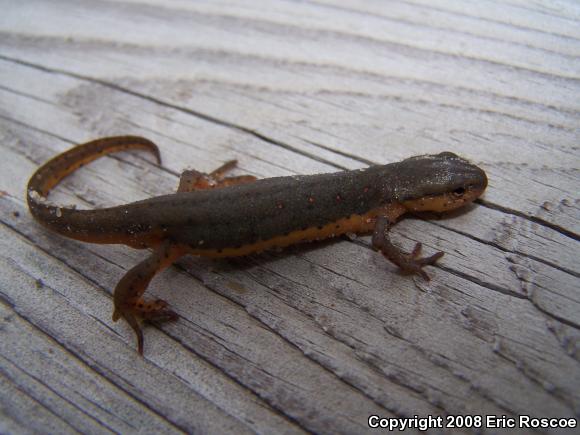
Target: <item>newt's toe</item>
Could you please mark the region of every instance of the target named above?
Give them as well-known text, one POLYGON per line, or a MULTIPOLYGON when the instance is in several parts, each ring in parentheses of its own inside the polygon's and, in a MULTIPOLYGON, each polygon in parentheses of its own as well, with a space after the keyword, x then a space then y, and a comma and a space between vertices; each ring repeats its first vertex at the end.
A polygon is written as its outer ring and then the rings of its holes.
POLYGON ((172 310, 167 308, 168 304, 165 300, 158 299, 158 300, 147 302, 145 309, 140 312, 140 314, 144 320, 158 322, 173 321, 178 319, 177 313, 172 310))
POLYGON ((409 255, 407 259, 404 263, 399 265, 403 272, 409 274, 416 274, 420 276, 427 281, 430 281, 430 276, 423 270, 423 266, 432 265, 438 260, 445 254, 442 252, 438 252, 428 257, 422 258, 417 258, 420 253, 421 248, 421 244, 417 243, 413 252, 409 255))
POLYGON ((122 317, 124 318, 134 331, 136 335, 137 339, 138 353, 143 357, 144 342, 143 333, 138 318, 131 309, 125 309, 121 310, 116 308, 113 314, 113 320, 115 321, 122 317))

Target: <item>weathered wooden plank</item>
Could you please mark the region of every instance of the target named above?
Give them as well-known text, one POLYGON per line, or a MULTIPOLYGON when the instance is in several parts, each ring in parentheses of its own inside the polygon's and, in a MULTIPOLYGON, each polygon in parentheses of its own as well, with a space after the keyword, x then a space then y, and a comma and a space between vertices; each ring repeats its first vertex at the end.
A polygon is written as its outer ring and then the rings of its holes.
MULTIPOLYGON (((76 432, 107 433, 126 433, 144 426, 153 432, 170 433, 182 433, 179 428, 171 425, 165 420, 102 377, 98 375, 72 355, 67 353, 50 338, 41 332, 7 305, 2 305, 1 312, 3 320, 2 336, 3 346, 2 371, 19 392, 30 395, 25 399, 38 404, 52 417, 58 416, 76 432)), ((48 427, 47 423, 52 423, 53 419, 36 428, 48 427)), ((9 404, 9 395, 4 400, 9 404)), ((4 291, 2 296, 8 296, 4 291)))
MULTIPOLYGON (((2 298, 17 307, 19 316, 34 319, 34 326, 45 334, 58 340, 58 344, 85 364, 83 377, 95 376, 94 370, 123 393, 116 399, 128 407, 131 401, 137 401, 147 409, 152 409, 174 427, 174 431, 235 432, 269 431, 264 425, 284 430, 285 421, 273 414, 248 391, 231 382, 199 359, 194 362, 182 360, 175 355, 180 346, 151 346, 159 356, 173 354, 170 364, 160 368, 154 358, 149 361, 134 357, 133 350, 126 347, 116 331, 110 327, 110 305, 102 300, 108 299, 103 290, 86 279, 80 279, 75 271, 46 252, 34 248, 30 240, 3 225, 2 232, 3 253, 11 252, 9 257, 3 256, 2 298), (109 336, 109 345, 104 345, 94 338, 104 335, 109 336)), ((141 410, 136 421, 127 415, 127 420, 136 427, 147 428, 146 414, 141 410)), ((68 422, 70 418, 59 406, 58 411, 68 422)), ((67 373, 67 380, 74 383, 74 373, 67 373)), ((105 420, 112 426, 114 419, 109 414, 105 420)), ((59 347, 52 344, 53 353, 59 347)), ((289 433, 294 430, 286 423, 289 433)), ((123 334, 129 332, 122 326, 123 334)), ((85 412, 89 412, 88 407, 83 407, 85 412)), ((108 262, 104 257, 100 262, 108 262)))
MULTIPOLYGON (((360 260, 356 262, 356 266, 350 265, 344 263, 345 259, 357 259, 364 258, 364 255, 361 255, 361 250, 362 248, 357 245, 351 243, 347 243, 346 246, 351 246, 355 248, 355 252, 349 252, 345 254, 338 256, 335 251, 330 255, 323 250, 321 251, 321 255, 314 264, 320 263, 321 262, 324 267, 323 271, 329 270, 333 271, 333 268, 338 268, 338 272, 335 271, 336 274, 337 272, 342 279, 343 275, 348 275, 348 270, 354 271, 361 267, 361 262, 360 260), (330 258, 331 260, 327 260, 330 258)), ((331 287, 336 290, 337 289, 343 289, 340 291, 345 291, 344 289, 349 289, 353 294, 361 295, 361 297, 366 300, 365 303, 374 303, 372 302, 373 299, 369 299, 368 288, 380 288, 381 286, 377 281, 378 271, 373 273, 371 271, 370 277, 375 278, 374 283, 364 283, 366 284, 364 288, 357 289, 355 288, 351 289, 352 285, 346 283, 340 282, 336 282, 336 278, 330 281, 328 276, 324 276, 320 279, 326 284, 323 284, 327 286, 331 283, 331 287)), ((424 386, 419 387, 413 383, 419 382, 419 385, 426 380, 417 381, 416 379, 417 373, 431 373, 434 369, 431 367, 433 363, 431 359, 437 360, 437 357, 429 356, 427 363, 428 363, 428 367, 423 368, 419 369, 415 368, 413 370, 409 369, 409 374, 406 370, 403 374, 395 372, 396 373, 390 373, 389 377, 390 376, 394 379, 395 383, 400 383, 402 382, 404 386, 406 384, 398 378, 402 376, 402 379, 407 379, 413 373, 413 381, 410 387, 411 389, 415 388, 420 390, 426 387, 424 386)), ((475 309, 476 314, 474 314, 474 309, 468 304, 464 306, 465 310, 461 313, 462 317, 466 317, 465 321, 469 324, 473 323, 478 325, 482 323, 480 309, 475 309)), ((368 331, 376 330, 377 326, 370 326, 364 323, 361 317, 359 312, 357 315, 353 314, 349 317, 356 318, 358 323, 362 329, 359 333, 358 340, 368 340, 368 331), (360 334, 364 334, 364 336, 360 336, 360 334)), ((304 278, 313 272, 310 269, 308 273, 300 272, 301 267, 297 267, 297 265, 294 258, 290 265, 285 268, 285 274, 292 274, 292 281, 295 282, 297 276, 304 278)), ((267 283, 266 288, 260 288, 255 292, 258 293, 268 295, 268 289, 272 289, 278 293, 279 293, 279 284, 267 283)), ((265 310, 268 312, 269 305, 267 301, 267 297, 261 296, 259 302, 256 303, 258 312, 265 310), (263 305, 267 308, 262 308, 263 305)), ((230 276, 230 287, 235 289, 246 288, 254 288, 256 287, 255 283, 250 285, 246 284, 242 281, 238 281, 242 284, 231 284, 231 282, 238 283, 235 279, 232 281, 230 276)), ((403 278, 400 283, 397 283, 396 287, 401 289, 401 292, 412 292, 409 288, 408 281, 403 278)), ((399 334, 397 326, 390 325, 388 326, 383 326, 382 329, 378 326, 378 331, 384 331, 386 327, 388 331, 396 336, 399 334)), ((115 258, 111 256, 110 251, 111 247, 98 247, 98 249, 102 248, 104 250, 101 255, 107 255, 110 261, 115 258)), ((82 269, 86 268, 87 265, 85 257, 77 259, 78 263, 77 268, 82 269)), ((445 404, 445 409, 453 409, 453 406, 459 406, 459 402, 463 407, 463 399, 459 399, 454 405, 450 404, 443 401, 445 404)), ((493 354, 494 350, 500 345, 501 342, 499 338, 496 344, 488 344, 489 352, 493 354)), ((75 252, 78 248, 77 243, 73 242, 68 242, 73 245, 70 254, 66 257, 75 257, 75 252)), ((376 346, 382 347, 383 346, 388 349, 392 349, 394 346, 389 343, 382 345, 374 343, 377 337, 373 337, 373 340, 369 340, 376 346)), ((103 266, 98 266, 88 267, 94 270, 101 270, 93 279, 98 279, 102 273, 103 266)), ((323 286, 320 282, 313 284, 309 283, 307 287, 311 289, 315 289, 323 286)), ((184 307, 191 303, 185 300, 177 302, 177 306, 184 307)), ((400 353, 405 356, 404 360, 406 361, 408 358, 408 350, 400 349, 400 353)), ((296 294, 295 289, 291 284, 286 287, 291 294, 296 294)), ((182 336, 181 340, 185 339, 186 341, 188 336, 187 331, 183 331, 178 334, 182 336)), ((326 303, 329 305, 336 304, 335 297, 329 296, 329 302, 326 303)), ((502 407, 496 409, 492 407, 489 411, 491 413, 495 413, 502 412, 502 407)), ((353 376, 362 376, 359 374, 355 375, 347 372, 342 375, 349 379, 353 376)), ((395 306, 399 307, 399 311, 398 315, 401 316, 400 307, 406 304, 399 302, 394 304, 395 306)), ((195 307, 190 306, 187 312, 191 314, 196 312, 195 307)), ((375 391, 375 394, 387 390, 392 390, 386 387, 382 388, 375 391)), ((308 355, 312 355, 313 350, 308 348, 303 351, 308 355)), ((374 299, 378 304, 379 299, 384 299, 385 295, 382 294, 374 299)), ((380 268, 384 269, 385 267, 382 260, 376 265, 380 268)), ((346 323, 344 327, 347 330, 353 327, 353 324, 346 323)), ((564 382, 569 382, 566 376, 570 373, 570 369, 564 370, 566 381, 564 382)), ((262 272, 260 275, 261 279, 260 282, 262 283, 265 278, 263 277, 268 275, 262 272)), ((342 370, 346 370, 346 366, 341 369, 334 368, 334 366, 330 366, 342 374, 342 370)), ((23 224, 21 231, 26 231, 25 229, 29 227, 29 224, 23 224)), ((111 278, 109 284, 112 287, 114 284, 116 278, 111 278)), ((517 329, 511 327, 505 329, 518 333, 517 329)), ((458 335, 454 332, 453 334, 445 334, 444 337, 451 336, 455 337, 458 335)), ((525 404, 529 406, 529 397, 525 397, 525 404)), ((317 293, 317 303, 320 304, 320 293, 317 293)), ((167 283, 162 287, 174 287, 174 283, 173 285, 167 283)), ((300 328, 290 328, 293 330, 303 331, 304 327, 300 328)), ((346 322, 340 320, 334 320, 338 324, 342 324, 346 322)), ((438 388, 432 387, 435 391, 441 390, 441 386, 435 386, 438 388)), ((300 288, 300 294, 302 295, 306 293, 303 288, 300 288)), ((382 320, 391 319, 391 314, 395 313, 391 313, 382 320)), ((45 249, 50 249, 51 241, 49 241, 50 244, 47 244, 45 249)), ((204 282, 212 288, 211 281, 210 279, 210 284, 206 283, 207 279, 204 279, 204 282)), ((277 331, 277 325, 275 322, 272 328, 277 331)), ((281 273, 275 270, 274 271, 275 274, 274 277, 277 276, 281 273)), ((382 368, 383 372, 389 373, 389 371, 383 367, 382 368)), ((539 399, 539 402, 544 403, 547 399, 539 399)), ((455 394, 457 386, 453 385, 453 390, 455 394)), ((253 308, 250 312, 251 314, 256 315, 253 310, 256 308, 253 308)), ((329 328, 323 324, 322 326, 323 330, 329 328)), ((207 302, 199 304, 202 306, 206 306, 207 302)), ((411 409, 417 409, 417 405, 415 404, 411 409)), ((436 312, 439 310, 427 310, 430 312, 436 312)), ((354 333, 350 330, 347 334, 351 335, 354 333)), ((438 346, 442 346, 442 342, 437 342, 438 346)), ((348 339, 345 344, 352 344, 348 339)), ((514 373, 509 373, 510 380, 514 373)), ((493 311, 490 309, 482 311, 485 313, 487 311, 493 311)), ((372 384, 376 387, 376 379, 372 384)), ((342 356, 338 361, 344 361, 342 356)), ((514 393, 509 391, 505 394, 512 394, 514 393)), ((49 236, 49 239, 54 239, 55 237, 49 236)), ((236 293, 230 290, 229 294, 236 293)), ((420 348, 422 348, 426 345, 421 344, 420 348)), ((560 350, 562 349, 557 348, 556 354, 560 350)), ((471 255, 477 255, 474 251, 471 255)), ((83 303, 87 303, 83 297, 83 303)), ((452 298, 455 304, 456 298, 452 298)), ((499 385, 503 385, 503 383, 499 381, 499 385)), ((468 391, 470 391, 472 387, 470 385, 468 391)), ((548 376, 549 377, 553 375, 551 372, 548 376)), ((42 245, 38 240, 36 243, 42 245)), ((270 318, 267 323, 272 322, 270 318)), ((188 293, 188 300, 191 296, 188 293)), ((263 319, 259 319, 263 322, 266 321, 263 319)), ((545 327, 544 332, 545 334, 547 330, 545 327)), ((489 288, 485 290, 489 293, 489 288)), ((364 312, 365 305, 362 306, 364 312)), ((518 336, 518 341, 522 338, 518 336)), ((352 365, 349 370, 353 370, 352 365)), ((380 396, 376 399, 380 401, 380 396)), ((522 405, 524 410, 526 405, 522 405)), ((411 412, 407 408, 406 412, 411 412)), ((363 248, 362 253, 366 252, 363 248)), ((197 350, 198 345, 194 346, 197 350)), ((456 284, 455 287, 461 287, 456 284)), ((385 285, 385 287, 390 287, 389 285, 385 285)), ((336 308, 333 307, 333 313, 336 308)), ((339 312, 344 310, 338 309, 339 312)), ((384 403, 388 404, 389 400, 384 403)), ((313 253, 319 251, 311 251, 313 253)), ((362 278, 358 277, 357 279, 359 280, 362 278)), ((475 327, 476 331, 479 327, 475 327)), ((492 333, 488 331, 488 335, 492 333)), ((220 363, 216 360, 216 364, 220 363)), ((334 363, 336 364, 339 362, 335 361, 334 363)), ((404 364, 402 360, 400 364, 404 364)), ((198 312, 197 315, 202 314, 198 312)), ((432 333, 430 337, 432 340, 432 333)), ((497 392, 495 389, 494 391, 496 394, 497 392)), ((133 262, 136 260, 136 258, 132 261, 133 262)), ((436 276, 440 279, 439 275, 436 276)), ((202 310, 205 311, 206 307, 202 310)), ((190 287, 190 284, 186 285, 190 287)), ((271 293, 269 296, 273 296, 271 293)), ((351 294, 350 297, 354 297, 351 294)), ((516 313, 516 317, 519 317, 516 313)), ((313 340, 310 337, 309 340, 313 340)), ((524 388, 524 386, 518 388, 524 388)), ((514 406, 512 403, 510 406, 514 406)), ((231 269, 229 272, 232 273, 231 269)), ((389 301, 389 306, 391 303, 389 301)), ((408 362, 406 364, 408 367, 408 362)), ((42 230, 39 231, 42 233, 42 230)), ((303 337, 300 338, 303 340, 303 337)), ((439 401, 442 401, 440 398, 439 401)), ((91 250, 94 248, 90 248, 91 250)), ((303 287, 302 285, 299 287, 303 287)), ((368 305, 366 308, 368 309, 368 305)), ((251 340, 254 341, 255 339, 251 340)), ((481 355, 477 356, 480 357, 481 355)), ((367 385, 368 388, 368 382, 367 385)))
POLYGON ((460 2, 452 0, 267 2, 233 1, 227 4, 149 0, 93 3, 36 0, 5 6, 0 21, 0 186, 2 322, 0 432, 89 432, 174 431, 283 433, 320 432, 364 433, 369 413, 390 416, 465 414, 579 416, 580 300, 578 289, 579 177, 578 140, 580 79, 578 9, 574 2, 460 2), (154 281, 150 294, 167 299, 180 314, 179 323, 147 329, 145 359, 136 359, 128 327, 110 322, 110 293, 121 275, 145 254, 120 247, 79 244, 48 233, 30 220, 23 200, 27 177, 41 162, 74 143, 111 134, 141 134, 159 142, 164 160, 162 168, 140 154, 124 154, 96 162, 64 182, 51 200, 90 208, 122 203, 174 191, 178 173, 187 166, 207 171, 232 158, 240 159, 240 172, 263 177, 358 167, 446 149, 463 154, 486 169, 491 182, 485 198, 465 213, 430 222, 409 220, 395 226, 394 237, 407 247, 421 240, 427 251, 444 250, 447 255, 430 271, 432 282, 401 276, 369 247, 368 237, 303 247, 225 263, 187 258, 154 281))
MULTIPOLYGON (((508 110, 501 112, 487 107, 480 100, 489 100, 488 106, 501 102, 502 97, 483 93, 482 99, 470 92, 462 92, 473 106, 457 105, 438 98, 438 92, 455 95, 455 88, 430 92, 429 100, 425 100, 423 91, 414 96, 397 95, 381 98, 379 89, 371 95, 329 90, 307 90, 307 97, 295 91, 266 87, 262 79, 259 84, 221 82, 217 79, 204 80, 198 85, 198 79, 163 82, 146 79, 121 79, 121 85, 144 96, 151 95, 160 101, 186 95, 180 106, 236 126, 241 126, 302 153, 331 161, 337 158, 328 149, 349 155, 354 147, 358 158, 366 161, 383 162, 408 156, 410 149, 433 153, 443 148, 466 154, 485 165, 490 177, 491 188, 485 200, 489 205, 522 215, 529 215, 572 233, 578 234, 577 221, 578 203, 575 197, 575 181, 579 175, 576 167, 570 164, 578 133, 576 127, 578 118, 577 109, 569 110, 556 101, 529 104, 537 115, 552 111, 549 107, 558 105, 558 117, 570 112, 569 119, 557 124, 534 119, 520 118, 522 102, 515 96, 503 96, 508 110), (522 196, 521 191, 534 192, 532 197, 522 196), (463 148, 466 143, 470 144, 468 154, 463 148), (529 138, 530 128, 535 132, 533 138, 529 138), (325 144, 323 148, 312 144, 325 144), (526 188, 531 182, 533 189, 526 188)), ((64 102, 82 104, 74 110, 87 113, 87 127, 96 127, 89 119, 95 92, 85 85, 72 94, 64 102)), ((104 101, 106 94, 98 97, 99 105, 110 106, 116 101, 104 101)), ((422 83, 418 82, 410 86, 416 94, 422 83)), ((576 92, 573 82, 566 91, 568 95, 576 92)), ((401 80, 395 80, 394 87, 403 88, 401 80)), ((220 71, 228 66, 219 64, 214 67, 220 71)), ((324 81, 329 82, 328 71, 324 71, 324 81)), ((142 70, 151 70, 150 65, 143 65, 142 70)), ((546 93, 552 95, 555 91, 546 88, 546 93)), ((234 75, 243 76, 243 71, 236 71, 234 75)), ((340 164, 352 168, 352 163, 340 164)), ((194 77, 202 72, 192 71, 194 77)), ((191 69, 189 65, 183 65, 183 69, 191 69)))
MULTIPOLYGON (((158 384, 167 382, 167 375, 162 377, 149 369, 144 369, 158 380, 147 389, 148 378, 143 379, 141 383, 131 380, 131 384, 136 390, 135 395, 140 398, 144 395, 156 402, 147 404, 154 409, 158 408, 157 400, 171 394, 179 404, 174 403, 175 411, 164 410, 163 415, 167 418, 176 411, 180 418, 184 418, 182 413, 187 411, 186 428, 201 427, 210 422, 217 425, 212 431, 227 430, 226 423, 227 419, 223 416, 217 417, 204 408, 208 405, 193 404, 191 398, 184 399, 189 396, 206 395, 215 403, 229 413, 232 409, 235 416, 258 432, 269 432, 273 426, 282 431, 285 424, 283 420, 258 401, 251 393, 241 390, 227 378, 223 379, 223 374, 218 370, 208 368, 203 361, 199 361, 195 364, 190 364, 189 357, 183 360, 171 358, 171 372, 175 372, 184 383, 188 386, 194 385, 200 392, 191 391, 187 393, 183 390, 185 386, 180 385, 176 388, 170 381, 165 388, 160 389, 158 384), (193 412, 193 407, 199 411, 193 412), (198 413, 203 414, 202 419, 198 413)), ((67 324, 63 325, 64 330, 81 340, 81 345, 101 335, 103 325, 108 325, 106 331, 110 334, 109 328, 113 326, 110 320, 111 310, 110 300, 103 304, 103 291, 101 286, 87 288, 85 295, 78 295, 77 301, 83 313, 90 305, 94 308, 104 304, 98 311, 102 317, 98 321, 101 328, 98 332, 90 332, 95 326, 95 321, 92 314, 90 326, 75 323, 76 316, 71 320, 74 326, 67 324)), ((78 257, 74 252, 79 250, 77 244, 72 244, 68 253, 69 258, 77 257, 81 262, 76 264, 78 273, 86 273, 82 266, 88 266, 97 276, 89 278, 95 283, 101 284, 106 276, 110 276, 108 291, 112 290, 119 275, 119 266, 112 262, 111 252, 106 250, 94 253, 97 257, 96 263, 92 263, 85 258, 78 257)), ((7 219, 14 223, 18 222, 21 227, 19 231, 26 233, 26 228, 34 228, 37 234, 46 233, 31 221, 22 203, 23 198, 16 197, 13 205, 7 204, 6 199, 2 200, 3 223, 7 223, 7 219)), ((43 244, 35 240, 36 245, 43 248, 54 255, 60 251, 54 250, 52 244, 54 240, 53 236, 44 234, 43 244)), ((62 331, 48 329, 47 333, 52 336, 58 337, 59 343, 62 339, 70 350, 70 336, 66 334, 62 337, 62 331)), ((101 353, 100 358, 107 358, 108 354, 118 353, 118 349, 109 349, 100 345, 95 341, 95 351, 101 353)), ((124 325, 119 325, 125 340, 132 344, 126 349, 131 356, 134 347, 130 333, 124 325)), ((118 249, 120 258, 130 262, 135 261, 139 253, 134 254, 127 257, 126 250, 118 249)), ((17 162, 18 154, 13 157, 10 152, 5 152, 6 159, 4 162, 8 165, 17 162)), ((68 282, 65 289, 74 295, 79 290, 79 286, 68 282)), ((34 165, 28 161, 15 163, 20 169, 29 165, 31 170, 34 165)), ((62 272, 50 268, 42 273, 59 276, 62 272)), ((42 318, 43 322, 50 321, 53 315, 49 312, 45 312, 42 318)), ((21 291, 24 298, 29 297, 26 290, 12 287, 13 291, 21 291)), ((128 171, 124 171, 126 181, 130 180, 133 174, 128 171)), ((46 285, 48 281, 44 276, 35 276, 34 279, 40 279, 46 285)), ((34 286, 23 286, 33 293, 38 292, 34 286)), ((25 264, 27 268, 29 260, 22 259, 15 262, 25 264)), ((24 182, 23 172, 20 176, 20 185, 24 182)), ((10 257, 13 261, 17 256, 10 252, 10 257)), ((118 376, 122 373, 108 367, 118 376)), ((133 368, 131 372, 138 377, 138 372, 133 368)), ((35 134, 26 136, 29 141, 35 134)), ((140 169, 129 166, 135 172, 140 169)), ((292 432, 291 424, 287 431, 292 432)), ((164 370, 169 370, 169 366, 165 366, 164 370)), ((205 431, 209 430, 210 426, 206 426, 205 431)), ((91 283, 85 281, 84 286, 91 283)), ((70 200, 75 195, 69 195, 70 200)), ((53 307, 58 306, 58 300, 53 307)), ((166 406, 173 406, 170 402, 166 406)), ((73 353, 77 350, 74 346, 73 353)), ((34 299, 39 298, 35 294, 34 299)), ((103 176, 102 181, 107 178, 103 176)), ((119 364, 113 362, 109 364, 119 364)))
MULTIPOLYGON (((473 273, 473 269, 472 265, 467 262, 466 267, 462 268, 461 272, 465 273, 466 270, 471 272, 472 275, 473 273)), ((487 277, 492 276, 497 279, 498 274, 496 273, 489 273, 489 270, 484 269, 481 273, 483 274, 487 272, 487 277)), ((488 269, 490 264, 490 262, 485 262, 487 263, 482 263, 484 264, 486 269, 488 269)), ((509 289, 511 287, 515 287, 512 285, 508 282, 509 283, 505 286, 509 289)), ((515 278, 515 275, 510 278, 515 278)), ((477 278, 481 280, 481 277, 477 278)), ((108 189, 103 189, 106 190, 108 189)))
MULTIPOLYGON (((578 319, 573 318, 575 313, 580 312, 575 287, 575 277, 579 273, 575 259, 577 242, 555 230, 528 221, 518 216, 506 216, 493 209, 483 209, 466 215, 463 226, 461 216, 456 216, 457 226, 455 231, 461 231, 471 237, 477 237, 478 241, 466 240, 460 243, 474 245, 473 251, 478 253, 483 249, 490 251, 489 260, 483 263, 469 261, 470 256, 457 258, 456 264, 462 264, 459 272, 471 276, 478 281, 524 297, 529 297, 540 304, 544 310, 553 313, 558 312, 557 317, 578 324, 578 319), (513 249, 513 245, 531 237, 535 239, 533 247, 513 249), (521 231, 522 227, 533 236, 512 238, 510 235, 521 231), (531 251, 537 251, 540 246, 544 247, 542 253, 542 262, 538 262, 531 251), (542 295, 546 286, 548 291, 555 295, 555 299, 546 300, 542 295), (481 240, 493 246, 478 247, 481 240), (531 226, 541 232, 536 235, 531 226), (503 252, 497 250, 493 247, 501 247, 503 252), (506 245, 511 240, 512 248, 506 245), (549 308, 553 302, 557 306, 549 308), (533 282, 537 276, 538 284, 533 282), (549 262, 547 266, 541 263, 549 262), (558 295, 563 292, 562 298, 558 295)), ((140 190, 140 184, 156 186, 160 189, 148 194, 161 194, 172 190, 174 182, 163 182, 157 178, 151 181, 139 180, 137 174, 129 180, 135 190, 140 190)), ((127 195, 122 189, 116 188, 115 194, 125 194, 112 202, 101 193, 100 197, 92 195, 99 205, 123 202, 127 195)), ((23 107, 27 101, 20 96, 13 96, 8 93, 5 101, 12 107, 23 107)), ((292 153, 275 152, 276 157, 285 162, 292 162, 292 153)), ((131 121, 133 125, 145 125, 147 115, 142 117, 136 114, 131 121)), ((197 129, 208 127, 212 130, 224 130, 224 127, 216 127, 210 122, 201 122, 197 129)), ((183 145, 179 143, 173 147, 175 157, 183 155, 183 145)), ((446 233, 452 242, 446 247, 446 251, 452 251, 457 242, 450 233, 446 233)), ((154 102, 140 105, 146 112, 154 110, 154 102)), ((265 147, 254 141, 255 146, 245 143, 246 152, 252 148, 265 147)), ((97 189, 98 192, 108 192, 112 188, 104 186, 97 189)), ((36 116, 28 116, 30 124, 35 122, 36 116)), ((127 104, 131 105, 133 97, 126 97, 127 104)), ((267 145, 271 148, 270 155, 274 153, 275 145, 267 145)), ((70 86, 74 86, 70 79, 64 81, 70 86)), ((57 93, 65 92, 64 88, 59 88, 57 93)), ((258 172, 250 167, 250 172, 254 174, 258 172)), ((28 74, 34 71, 24 68, 28 74)), ((446 219, 438 224, 445 225, 446 219)), ((177 166, 173 160, 168 163, 177 166)), ((211 163, 205 168, 212 168, 211 163)), ((17 71, 23 69, 17 66, 17 71)))

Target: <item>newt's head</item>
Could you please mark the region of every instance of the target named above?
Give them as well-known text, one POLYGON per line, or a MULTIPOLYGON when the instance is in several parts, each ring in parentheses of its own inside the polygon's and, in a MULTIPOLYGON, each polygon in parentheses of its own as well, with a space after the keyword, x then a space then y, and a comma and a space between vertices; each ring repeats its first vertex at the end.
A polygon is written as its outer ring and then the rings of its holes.
POLYGON ((413 195, 405 195, 401 203, 410 211, 427 211, 442 212, 461 207, 471 202, 480 196, 487 186, 487 176, 483 170, 451 152, 443 152, 436 155, 419 156, 404 160, 401 164, 407 166, 411 184, 414 186, 413 195))

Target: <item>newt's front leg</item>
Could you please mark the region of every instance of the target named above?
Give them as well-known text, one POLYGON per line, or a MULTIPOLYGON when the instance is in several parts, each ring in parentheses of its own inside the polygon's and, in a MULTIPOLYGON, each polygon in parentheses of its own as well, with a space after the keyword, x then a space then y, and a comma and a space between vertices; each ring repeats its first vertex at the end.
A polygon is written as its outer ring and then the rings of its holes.
POLYGON ((399 248, 392 244, 388 236, 388 232, 391 226, 392 226, 387 217, 382 216, 377 218, 372 238, 372 244, 374 248, 378 250, 388 259, 399 267, 405 274, 417 274, 422 276, 425 280, 429 281, 430 279, 426 272, 421 269, 425 266, 433 264, 445 254, 442 252, 438 252, 426 258, 419 258, 422 246, 420 242, 416 244, 411 254, 405 254, 399 248))
POLYGON ((183 249, 174 245, 169 241, 165 241, 147 258, 127 272, 117 285, 114 292, 114 306, 113 321, 117 321, 122 316, 133 329, 137 336, 139 354, 143 355, 143 336, 140 324, 142 320, 158 321, 177 320, 177 314, 168 308, 166 302, 160 299, 151 301, 144 300, 142 296, 153 277, 185 254, 183 249))

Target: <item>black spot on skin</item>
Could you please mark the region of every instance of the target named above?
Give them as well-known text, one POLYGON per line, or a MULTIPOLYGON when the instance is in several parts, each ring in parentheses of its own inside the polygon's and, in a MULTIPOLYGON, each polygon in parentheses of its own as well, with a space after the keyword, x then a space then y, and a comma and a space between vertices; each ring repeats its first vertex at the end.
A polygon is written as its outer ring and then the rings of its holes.
POLYGON ((223 249, 219 249, 218 248, 217 253, 222 253, 223 251, 223 249))
POLYGON ((16 212, 13 212, 13 216, 17 218, 21 215, 20 214, 18 211, 14 211, 16 212))
POLYGON ((340 226, 341 225, 337 224, 335 226, 336 229, 340 228, 340 226))
POLYGON ((317 228, 319 229, 317 230, 322 230, 323 228, 322 224, 321 226, 320 224, 317 228))

